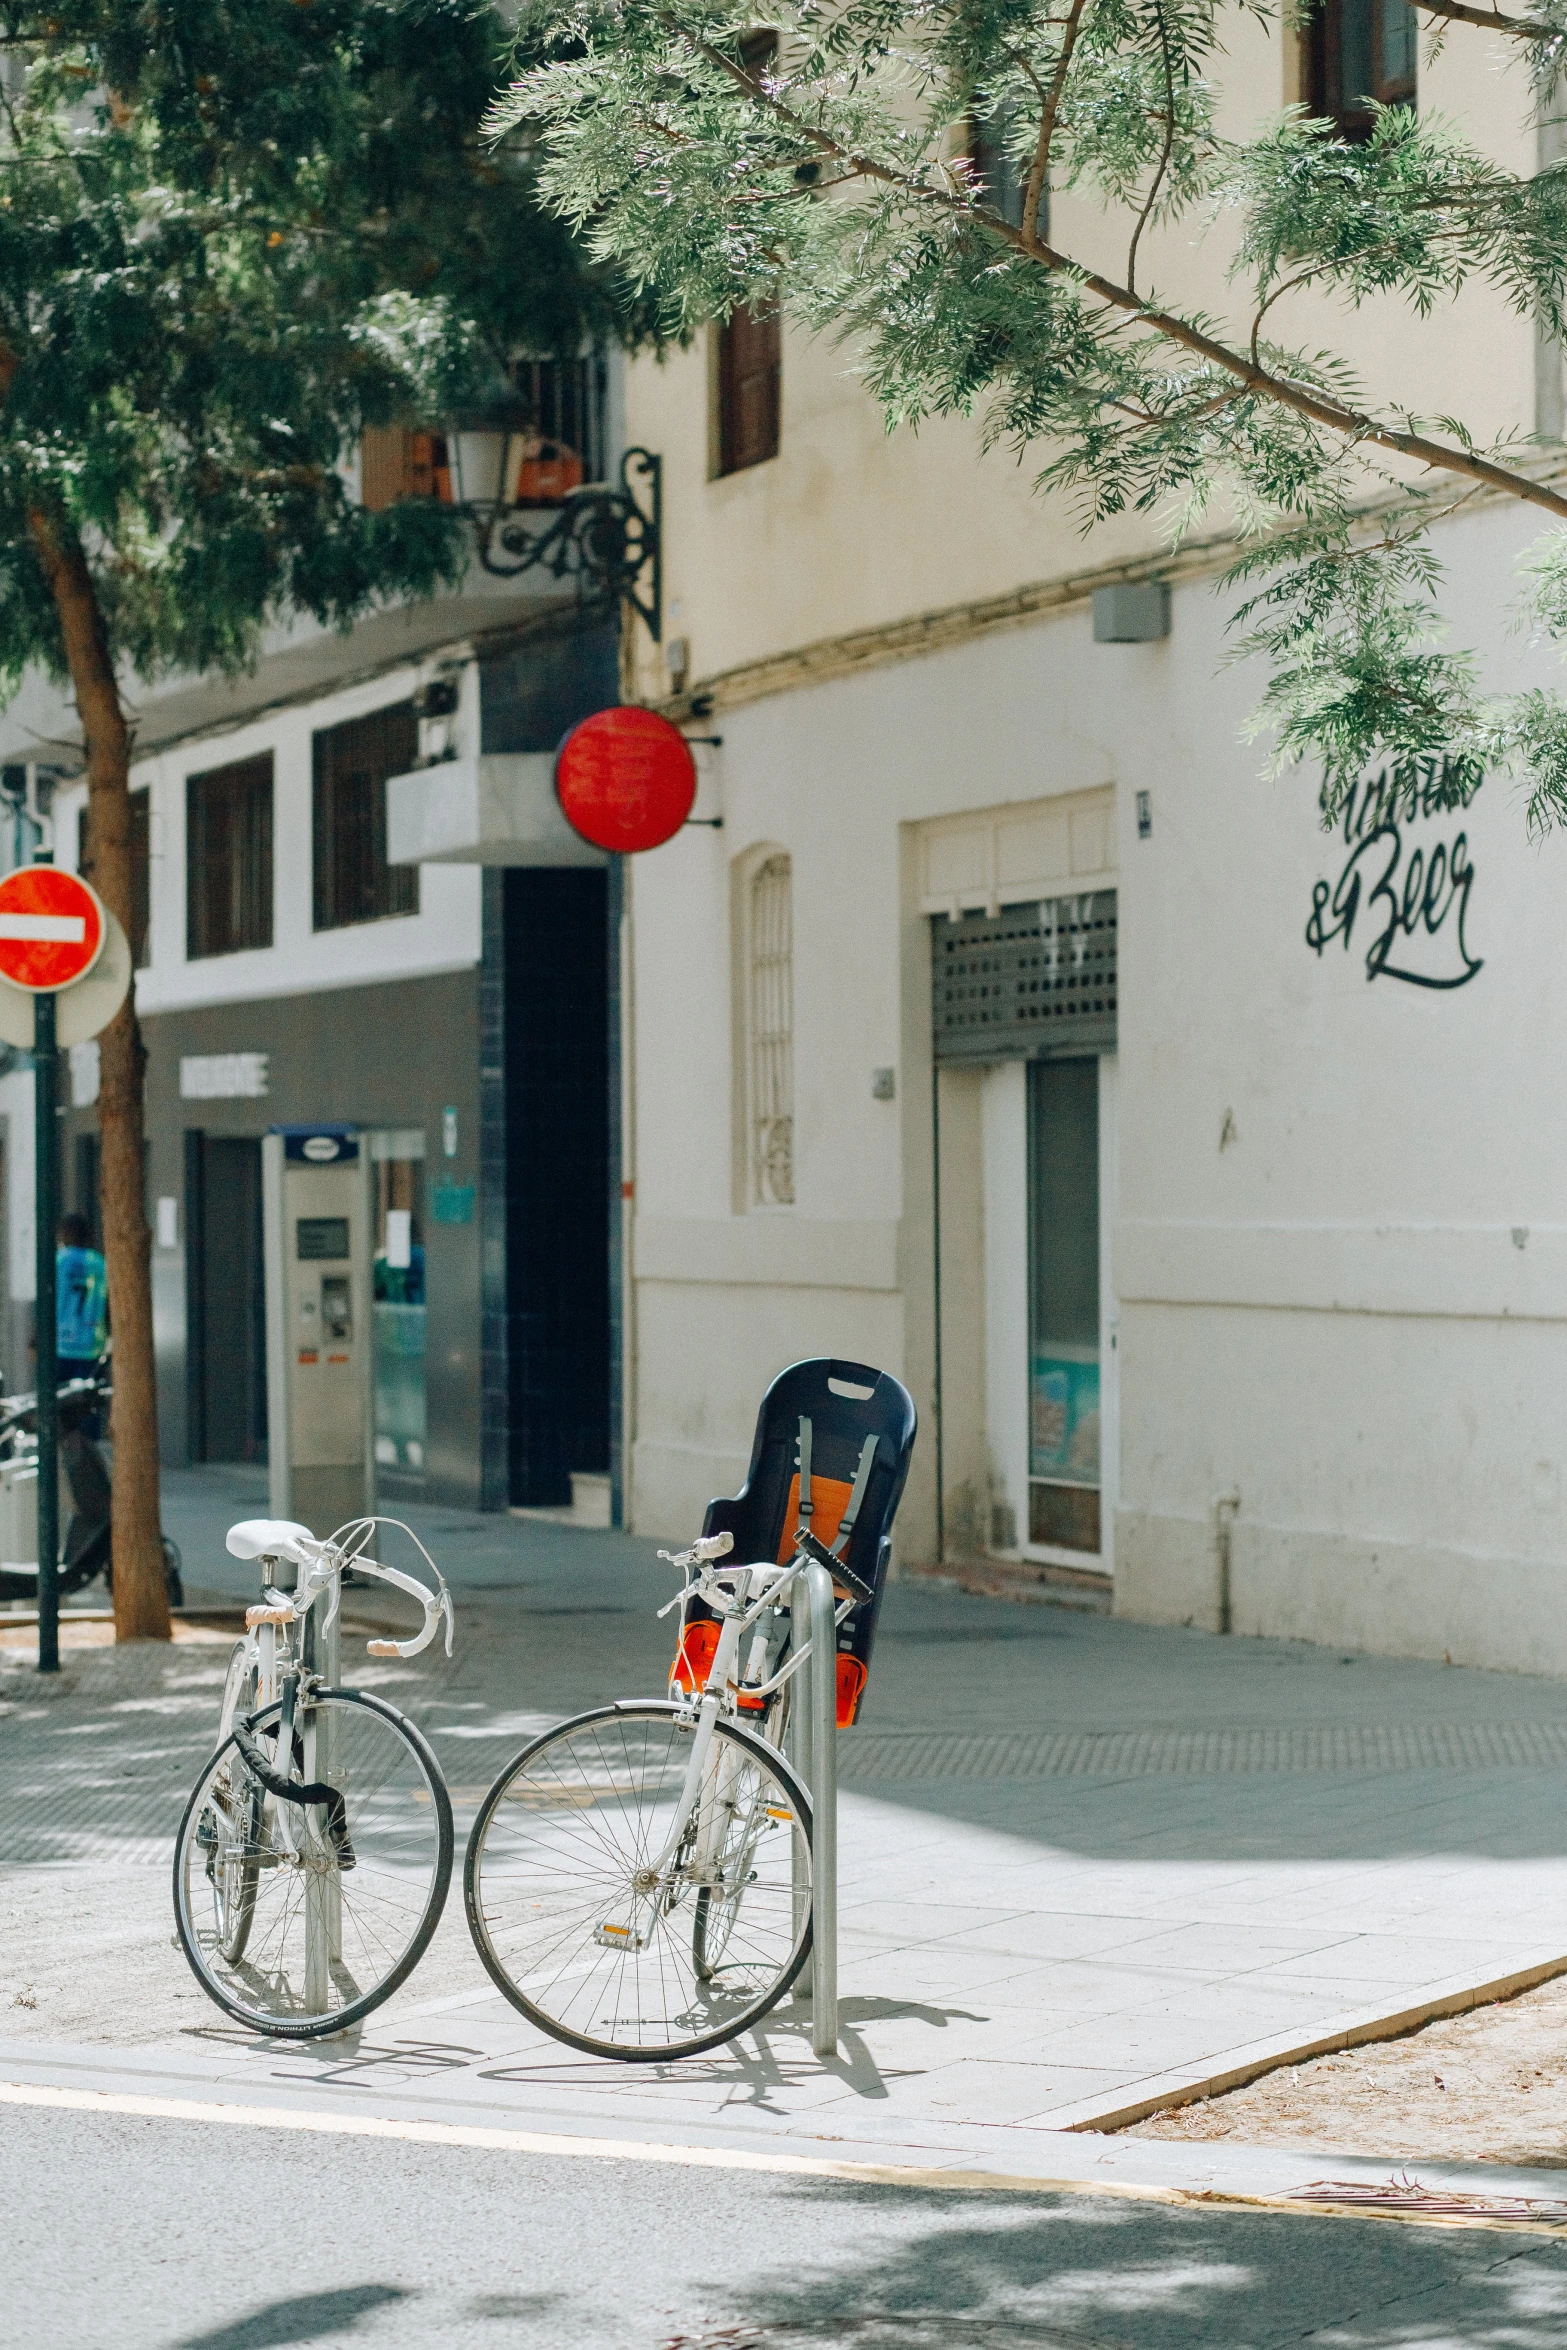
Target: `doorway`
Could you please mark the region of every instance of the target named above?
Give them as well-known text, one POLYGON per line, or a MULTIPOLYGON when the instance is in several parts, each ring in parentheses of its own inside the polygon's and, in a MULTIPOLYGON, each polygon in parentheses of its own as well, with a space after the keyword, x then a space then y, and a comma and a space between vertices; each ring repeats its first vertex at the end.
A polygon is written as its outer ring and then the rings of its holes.
POLYGON ((573 1503, 572 1473, 603 1474, 609 1467, 610 1320, 608 1259, 609 1127, 607 876, 603 870, 512 868, 504 876, 507 1299, 509 1414, 509 1499, 516 1506, 557 1508, 573 1503))
POLYGON ((260 1139, 192 1133, 187 1134, 187 1231, 191 1239, 188 1285, 188 1327, 191 1458, 202 1461, 264 1463, 268 1455, 260 1139))
POLYGON ((990 1548, 1014 1556, 1106 1574, 1112 1571, 1116 1457, 1116 1320, 1109 1251, 1114 1192, 1114 1054, 994 1063, 985 1073, 982 1096, 984 1194, 986 1415, 991 1473, 990 1548))
POLYGON ((1085 1058, 1031 1063, 1027 1068, 1028 1544, 1098 1557, 1103 1547, 1102 1475, 1099 1059, 1085 1058))
POLYGON ((373 1258, 373 1405, 374 1445, 379 1477, 391 1492, 416 1494, 424 1484, 427 1445, 424 1136, 422 1130, 398 1129, 373 1133, 368 1138, 372 1175, 373 1258))

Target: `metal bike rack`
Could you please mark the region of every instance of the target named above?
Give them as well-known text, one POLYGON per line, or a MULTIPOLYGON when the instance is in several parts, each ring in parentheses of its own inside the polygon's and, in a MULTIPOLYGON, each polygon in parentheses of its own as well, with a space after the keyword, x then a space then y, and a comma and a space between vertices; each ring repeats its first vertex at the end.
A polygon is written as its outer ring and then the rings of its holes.
MULTIPOLYGON (((342 1886, 336 1865, 328 1869, 311 1868, 305 1886, 306 1963, 304 2002, 307 2013, 324 2014, 329 2006, 332 1967, 342 1959, 342 1886)), ((302 1662, 331 1689, 340 1683, 341 1582, 329 1613, 312 1608, 303 1627, 302 1662)), ((330 1780, 338 1758, 331 1752, 330 1723, 323 1709, 314 1709, 305 1737, 304 1780, 330 1780)), ((300 1814, 301 1832, 309 1849, 330 1850, 324 1816, 308 1808, 300 1814)))
POLYGON ((819 2057, 836 2056, 838 2045, 837 1928, 837 1783, 836 1608, 832 1576, 817 1561, 807 1561, 796 1573, 790 1594, 796 1647, 810 1641, 810 1653, 799 1677, 806 1683, 800 1703, 791 1707, 788 1743, 791 1760, 810 1790, 813 1818, 813 1947, 794 1994, 796 2002, 812 2004, 812 2048, 819 2057))

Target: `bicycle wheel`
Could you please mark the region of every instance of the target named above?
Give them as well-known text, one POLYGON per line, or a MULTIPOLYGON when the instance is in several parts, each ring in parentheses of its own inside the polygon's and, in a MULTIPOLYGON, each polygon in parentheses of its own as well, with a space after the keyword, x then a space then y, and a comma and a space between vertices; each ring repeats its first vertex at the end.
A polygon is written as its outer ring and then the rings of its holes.
POLYGON ((537 2026, 570 2046, 627 2061, 655 2061, 717 2047, 755 2024, 787 1992, 809 1953, 811 1938, 811 1821, 808 1794, 783 1757, 747 1728, 721 1721, 708 1754, 700 1804, 670 1862, 657 1868, 679 1815, 693 1733, 690 1718, 674 1705, 652 1701, 586 1713, 527 1746, 490 1789, 476 1818, 464 1867, 469 1926, 483 1964, 506 1997, 537 2026))
MULTIPOLYGON (((434 1933, 449 1888, 453 1843, 450 1801, 437 1761, 415 1726, 382 1701, 355 1690, 319 1692, 296 1716, 292 1776, 300 1783, 329 1785, 341 1799, 340 1806, 296 1804, 264 1790, 250 1768, 237 1736, 225 1741, 201 1775, 180 1825, 174 1859, 175 1911, 180 1943, 202 1987, 226 2012, 263 2033, 288 2038, 316 2037, 341 2030, 384 2002, 408 1975, 434 1933)), ((281 1708, 274 1703, 252 1722, 248 1735, 274 1770, 281 1708)))

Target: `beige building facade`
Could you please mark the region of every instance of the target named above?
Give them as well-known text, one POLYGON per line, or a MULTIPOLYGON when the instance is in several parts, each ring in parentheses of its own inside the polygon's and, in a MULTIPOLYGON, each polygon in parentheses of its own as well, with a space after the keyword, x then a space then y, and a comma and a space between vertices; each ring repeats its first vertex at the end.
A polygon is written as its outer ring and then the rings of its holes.
MULTIPOLYGON (((725 353, 710 344, 629 371, 627 437, 664 457, 666 631, 661 647, 639 632, 630 683, 701 737, 696 822, 628 874, 625 941, 627 1518, 642 1531, 683 1536, 743 1474, 758 1395, 784 1363, 822 1352, 895 1370, 915 1393, 923 1428, 898 1534, 905 1565, 990 1561, 989 1572, 1103 1591, 1124 1614, 1529 1669, 1567 1670, 1562 1452, 1567 1380, 1567 1130, 1555 1070, 1567 1021, 1563 846, 1530 846, 1517 796, 1498 778, 1459 816, 1368 774, 1337 832, 1322 833, 1309 773, 1264 783, 1242 731, 1262 678, 1224 665, 1224 517, 1172 559, 1145 517, 1080 536, 1075 516, 962 420, 889 437, 844 353, 784 334, 771 451, 720 472, 725 353)), ((1321 322, 1385 389, 1412 367, 1483 434, 1560 418, 1560 361, 1485 297, 1415 332, 1402 310, 1321 322)), ((1495 685, 1555 681, 1557 661, 1508 632, 1516 557, 1537 526, 1498 502, 1443 527, 1456 641, 1478 646, 1495 685)), ((1420 105, 1447 106, 1515 169, 1536 153, 1521 71, 1463 48, 1421 67, 1420 105)), ((1259 29, 1233 58, 1237 125, 1295 94, 1298 56, 1259 29)), ((1222 287, 1221 255, 1171 250, 1160 265, 1222 287)), ((1061 241, 1089 254, 1100 225, 1060 200, 1061 241)))

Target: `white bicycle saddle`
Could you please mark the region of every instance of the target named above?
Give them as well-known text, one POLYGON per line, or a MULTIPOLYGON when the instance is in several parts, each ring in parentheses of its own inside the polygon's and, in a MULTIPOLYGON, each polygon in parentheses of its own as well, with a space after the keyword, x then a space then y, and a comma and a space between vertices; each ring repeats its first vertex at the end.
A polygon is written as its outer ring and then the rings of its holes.
POLYGON ((295 1522, 255 1519, 240 1522, 231 1527, 226 1538, 226 1549, 239 1559, 252 1560, 263 1556, 280 1558, 296 1565, 307 1565, 313 1560, 319 1545, 308 1528, 295 1522))

